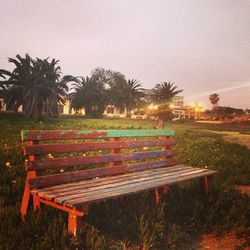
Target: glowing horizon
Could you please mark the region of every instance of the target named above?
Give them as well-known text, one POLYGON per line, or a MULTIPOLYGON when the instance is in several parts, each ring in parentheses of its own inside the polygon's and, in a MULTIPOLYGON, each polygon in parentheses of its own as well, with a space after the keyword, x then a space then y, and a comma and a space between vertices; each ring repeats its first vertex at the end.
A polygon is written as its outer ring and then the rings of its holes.
MULTIPOLYGON (((218 93, 216 94, 222 93, 228 91, 230 91, 246 87, 250 87, 250 82, 243 82, 245 83, 241 83, 240 85, 228 87, 223 88, 209 91, 205 92, 204 92, 201 94, 200 94, 193 96, 185 98, 185 100, 195 100, 195 98, 203 97, 206 96, 210 96, 211 94, 218 93)), ((249 99, 250 97, 250 92, 249 94, 249 99)))

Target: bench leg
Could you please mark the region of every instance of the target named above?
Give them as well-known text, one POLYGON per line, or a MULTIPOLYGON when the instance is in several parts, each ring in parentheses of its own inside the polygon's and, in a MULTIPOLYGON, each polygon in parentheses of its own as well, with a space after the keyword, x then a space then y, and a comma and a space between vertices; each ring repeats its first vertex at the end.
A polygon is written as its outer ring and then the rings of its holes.
POLYGON ((40 210, 40 200, 38 196, 34 195, 33 196, 33 208, 35 212, 36 212, 40 210))
POLYGON ((74 214, 76 213, 72 212, 69 212, 68 217, 68 233, 69 235, 75 237, 76 239, 79 234, 81 223, 81 219, 83 218, 74 214))
POLYGON ((28 184, 28 180, 32 178, 36 177, 36 173, 35 171, 31 171, 27 173, 27 177, 25 185, 24 192, 22 200, 21 209, 21 215, 22 219, 24 219, 27 213, 29 202, 31 196, 31 192, 29 187, 28 184))
POLYGON ((27 213, 27 211, 28 207, 31 194, 30 191, 29 187, 26 185, 25 184, 25 188, 22 200, 21 209, 21 215, 22 219, 24 219, 27 213))
POLYGON ((158 204, 160 200, 161 196, 169 190, 169 186, 163 186, 163 187, 155 189, 154 192, 153 196, 154 194, 155 203, 158 204))
POLYGON ((207 196, 208 194, 208 176, 204 176, 204 177, 200 179, 200 186, 203 193, 207 196))
POLYGON ((128 202, 127 197, 120 197, 118 201, 119 201, 120 206, 122 207, 126 206, 128 202))

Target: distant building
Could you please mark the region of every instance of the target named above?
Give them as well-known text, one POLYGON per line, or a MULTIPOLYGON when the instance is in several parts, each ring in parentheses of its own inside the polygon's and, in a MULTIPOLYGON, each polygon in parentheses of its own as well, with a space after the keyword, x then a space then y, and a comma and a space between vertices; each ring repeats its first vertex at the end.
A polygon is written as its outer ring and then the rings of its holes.
POLYGON ((176 107, 183 107, 184 105, 184 96, 174 96, 172 100, 173 105, 176 107))
POLYGON ((106 109, 104 111, 103 115, 107 116, 108 117, 124 118, 127 116, 127 109, 126 109, 122 112, 117 108, 113 105, 107 105, 106 109))
POLYGON ((187 107, 184 106, 184 96, 174 96, 172 100, 172 104, 173 108, 172 107, 172 112, 174 116, 174 120, 186 119, 188 115, 188 111, 187 107))

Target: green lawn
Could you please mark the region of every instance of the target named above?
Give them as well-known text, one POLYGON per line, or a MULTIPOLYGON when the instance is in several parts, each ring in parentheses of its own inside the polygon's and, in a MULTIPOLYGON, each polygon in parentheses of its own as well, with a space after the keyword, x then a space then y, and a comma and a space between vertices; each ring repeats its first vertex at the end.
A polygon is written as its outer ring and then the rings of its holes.
POLYGON ((232 188, 234 184, 249 185, 250 177, 250 151, 244 146, 237 144, 230 144, 224 141, 223 136, 233 132, 239 132, 249 137, 250 128, 246 126, 232 125, 210 125, 190 123, 168 123, 166 127, 176 130, 178 144, 177 149, 180 160, 184 163, 199 167, 206 167, 217 170, 218 174, 211 186, 209 196, 205 199, 199 191, 195 182, 190 184, 172 188, 163 198, 159 206, 155 207, 147 193, 129 197, 127 205, 122 207, 115 199, 91 207, 89 215, 85 217, 80 239, 76 242, 67 236, 67 218, 66 214, 48 207, 43 207, 41 215, 29 213, 26 222, 21 222, 19 211, 25 177, 21 150, 20 133, 21 129, 152 129, 155 123, 151 121, 143 121, 124 119, 85 119, 80 117, 52 119, 37 123, 24 120, 21 116, 0 115, 0 206, 0 248, 7 249, 121 249, 124 244, 130 249, 182 249, 196 249, 202 233, 210 231, 222 233, 232 229, 236 229, 239 237, 245 237, 250 231, 249 211, 250 201, 249 197, 240 194, 232 188), (8 161, 11 166, 5 166, 8 161))

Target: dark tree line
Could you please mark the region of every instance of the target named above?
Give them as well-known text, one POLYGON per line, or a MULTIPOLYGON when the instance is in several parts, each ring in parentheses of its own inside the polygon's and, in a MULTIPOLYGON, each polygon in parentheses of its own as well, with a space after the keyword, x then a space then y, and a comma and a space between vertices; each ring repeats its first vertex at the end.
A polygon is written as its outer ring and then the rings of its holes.
POLYGON ((9 62, 14 64, 14 69, 12 72, 1 70, 3 80, 0 81, 1 92, 4 98, 4 101, 8 107, 12 107, 16 112, 22 104, 25 117, 28 118, 39 119, 42 113, 43 103, 47 108, 47 114, 53 117, 58 115, 58 108, 57 110, 58 103, 64 104, 68 89, 67 83, 75 79, 73 77, 68 75, 62 77, 60 68, 57 61, 53 58, 50 62, 48 58, 44 59, 32 59, 27 53, 25 57, 17 55, 15 59, 9 57, 9 62))
POLYGON ((66 100, 69 99, 71 108, 78 110, 84 108, 85 114, 91 117, 100 117, 108 104, 113 105, 121 111, 130 111, 148 101, 158 104, 168 103, 172 97, 181 92, 173 83, 167 82, 156 84, 152 91, 150 98, 146 98, 145 93, 141 83, 135 79, 126 79, 122 73, 97 67, 90 76, 82 77, 75 77, 71 75, 62 75, 58 60, 46 58, 47 59, 31 58, 27 53, 24 58, 19 55, 14 58, 8 58, 9 62, 15 65, 13 71, 0 70, 0 94, 4 97, 4 101, 9 109, 11 106, 16 112, 22 104, 25 118, 40 119, 42 114, 42 110, 50 117, 58 117, 58 104, 65 104, 66 100))

